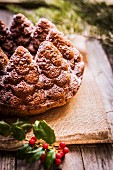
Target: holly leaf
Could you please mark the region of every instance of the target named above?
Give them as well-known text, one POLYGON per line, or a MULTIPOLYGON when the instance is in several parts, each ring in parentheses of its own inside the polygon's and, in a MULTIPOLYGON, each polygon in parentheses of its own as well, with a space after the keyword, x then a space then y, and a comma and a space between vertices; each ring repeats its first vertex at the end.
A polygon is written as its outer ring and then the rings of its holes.
POLYGON ((28 152, 26 158, 26 162, 31 163, 36 161, 40 159, 40 158, 45 152, 42 147, 39 147, 39 148, 28 152))
POLYGON ((19 117, 16 122, 12 124, 15 126, 19 126, 19 127, 25 123, 24 121, 19 120, 19 117))
POLYGON ((35 135, 37 138, 38 139, 42 139, 48 143, 49 144, 51 144, 55 142, 56 138, 55 137, 54 130, 50 128, 50 125, 49 127, 45 121, 38 121, 36 120, 33 126, 33 130, 35 135))
POLYGON ((6 137, 10 135, 12 127, 7 123, 3 121, 0 121, 0 135, 5 136, 6 137))
POLYGON ((28 123, 26 123, 20 126, 25 132, 28 132, 32 127, 32 125, 28 123))
POLYGON ((17 126, 21 128, 26 132, 27 132, 32 128, 32 124, 28 123, 25 121, 20 121, 18 118, 17 120, 14 124, 13 122, 13 126, 17 126))
POLYGON ((47 152, 46 157, 44 163, 44 168, 47 170, 49 170, 51 167, 55 158, 56 153, 55 152, 54 150, 51 150, 47 152))
POLYGON ((25 133, 22 128, 17 126, 13 125, 12 132, 15 139, 20 141, 24 139, 25 139, 25 133))
POLYGON ((23 146, 19 148, 17 154, 17 158, 21 160, 24 160, 26 157, 27 152, 31 151, 32 149, 31 145, 30 147, 29 144, 24 144, 23 146))

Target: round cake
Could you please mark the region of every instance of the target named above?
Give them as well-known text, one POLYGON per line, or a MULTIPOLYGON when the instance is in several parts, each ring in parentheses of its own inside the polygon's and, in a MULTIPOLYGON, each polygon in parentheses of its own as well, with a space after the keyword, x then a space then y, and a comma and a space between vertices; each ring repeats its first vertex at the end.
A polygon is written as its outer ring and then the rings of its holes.
POLYGON ((0 115, 19 116, 30 116, 38 114, 50 109, 56 107, 63 105, 76 94, 81 84, 82 76, 83 78, 84 63, 81 55, 78 50, 74 48, 71 42, 57 29, 55 25, 48 20, 44 18, 40 19, 35 27, 23 14, 18 14, 13 17, 10 29, 9 30, 1 20, 0 23, 0 115))

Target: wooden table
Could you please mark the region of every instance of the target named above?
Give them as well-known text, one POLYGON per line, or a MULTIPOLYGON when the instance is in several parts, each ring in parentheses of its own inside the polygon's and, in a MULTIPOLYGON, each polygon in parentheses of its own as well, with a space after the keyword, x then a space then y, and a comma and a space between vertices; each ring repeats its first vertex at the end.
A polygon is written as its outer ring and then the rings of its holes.
MULTIPOLYGON (((62 166, 62 170, 113 170, 113 152, 112 145, 110 144, 98 144, 94 145, 75 145, 69 146, 70 150, 70 151, 66 156, 62 166)), ((14 152, 2 152, 4 151, 0 152, 0 170, 42 170, 42 167, 40 167, 39 163, 35 163, 31 165, 28 165, 24 162, 16 159, 15 156, 16 153, 14 152)))
MULTIPOLYGON (((62 166, 62 170, 113 170, 113 151, 112 144, 92 144, 88 145, 70 145, 69 147, 70 151, 66 156, 62 166)), ((91 59, 90 58, 90 63, 92 66, 92 68, 95 68, 94 74, 95 76, 99 73, 101 73, 101 75, 97 81, 98 86, 102 89, 101 90, 103 98, 107 104, 105 104, 105 108, 107 116, 111 125, 113 125, 113 76, 111 68, 106 55, 100 45, 98 51, 96 51, 96 46, 100 44, 98 42, 94 40, 89 47, 91 50, 90 49, 90 53, 95 53, 93 57, 95 56, 95 60, 91 59), (96 68, 98 64, 98 69, 96 69, 96 68)), ((0 151, 0 170, 26 170, 24 169, 31 170, 38 170, 43 169, 38 162, 28 165, 23 161, 17 160, 16 157, 16 152, 12 152, 0 151)), ((0 19, 4 20, 4 21, 8 26, 10 23, 11 18, 12 20, 12 14, 4 10, 0 10, 0 19)))

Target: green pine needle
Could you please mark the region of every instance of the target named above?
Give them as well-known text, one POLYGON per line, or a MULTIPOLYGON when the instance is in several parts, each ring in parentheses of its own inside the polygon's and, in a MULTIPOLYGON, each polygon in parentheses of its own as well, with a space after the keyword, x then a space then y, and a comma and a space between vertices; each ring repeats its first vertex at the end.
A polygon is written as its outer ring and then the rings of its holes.
POLYGON ((113 56, 113 10, 113 6, 109 6, 102 2, 101 3, 97 2, 92 3, 91 1, 87 0, 81 0, 77 1, 73 0, 45 0, 45 5, 36 7, 36 9, 30 10, 26 10, 20 6, 8 5, 7 8, 11 11, 15 13, 22 13, 35 24, 41 17, 45 17, 52 21, 58 28, 58 29, 66 34, 79 33, 83 34, 87 31, 87 36, 92 36, 100 39, 105 48, 110 55, 113 56))

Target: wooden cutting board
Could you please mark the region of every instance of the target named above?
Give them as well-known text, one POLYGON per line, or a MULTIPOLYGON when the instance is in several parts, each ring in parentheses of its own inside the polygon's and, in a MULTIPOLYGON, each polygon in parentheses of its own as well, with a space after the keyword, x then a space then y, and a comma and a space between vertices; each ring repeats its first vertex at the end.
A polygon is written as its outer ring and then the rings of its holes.
MULTIPOLYGON (((106 94, 108 98, 108 90, 110 87, 113 93, 113 85, 111 88, 111 83, 107 82, 106 76, 108 71, 109 77, 113 78, 111 74, 110 67, 107 67, 109 64, 105 57, 105 54, 101 46, 97 40, 89 40, 81 36, 72 35, 70 38, 75 46, 83 53, 84 57, 85 65, 85 69, 82 84, 78 92, 74 98, 69 101, 66 105, 56 108, 50 110, 42 114, 32 117, 30 117, 30 121, 33 122, 36 120, 45 120, 54 130, 57 138, 57 142, 64 141, 68 144, 77 144, 98 143, 113 142, 112 133, 112 127, 111 116, 108 114, 112 112, 110 105, 106 99, 106 94), (105 72, 106 74, 101 74, 103 73, 104 68, 108 68, 105 72), (76 42, 79 38, 79 44, 76 42)), ((0 150, 14 150, 18 148, 23 143, 16 141, 11 137, 6 138, 0 137, 0 150)), ((32 131, 27 135, 29 139, 32 135, 32 131)), ((111 95, 112 98, 112 94, 111 95)))

